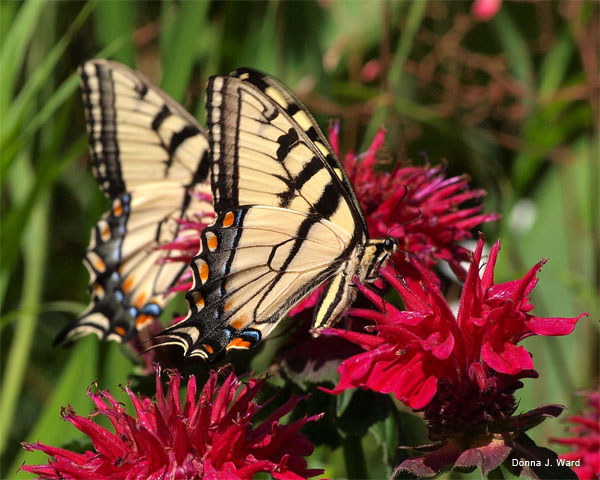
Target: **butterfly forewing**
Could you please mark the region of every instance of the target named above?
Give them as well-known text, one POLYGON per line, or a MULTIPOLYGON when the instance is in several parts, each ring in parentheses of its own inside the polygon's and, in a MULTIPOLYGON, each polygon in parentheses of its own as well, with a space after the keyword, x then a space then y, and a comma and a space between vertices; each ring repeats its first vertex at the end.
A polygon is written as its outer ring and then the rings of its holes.
POLYGON ((321 133, 316 134, 314 120, 303 110, 289 110, 294 97, 266 82, 262 85, 248 81, 241 75, 237 77, 211 77, 207 89, 207 118, 211 155, 212 186, 218 220, 203 233, 203 249, 192 263, 195 280, 193 289, 186 295, 191 309, 186 319, 162 333, 169 338, 165 342, 181 345, 187 354, 213 359, 230 348, 248 348, 264 338, 293 305, 325 281, 338 273, 357 246, 366 239, 360 208, 354 196, 347 195, 341 166, 321 133))
POLYGON ((92 332, 104 339, 122 340, 128 338, 160 314, 162 307, 169 298, 168 290, 178 280, 185 268, 181 263, 167 260, 173 255, 169 250, 156 248, 185 233, 181 220, 211 221, 213 217, 208 172, 208 139, 202 128, 189 113, 140 74, 120 64, 103 60, 91 60, 80 66, 80 72, 93 172, 106 195, 111 199, 112 205, 92 230, 92 238, 86 253, 85 263, 90 273, 91 303, 78 320, 63 331, 57 340, 69 340, 92 332))
POLYGON ((242 79, 246 83, 251 84, 264 93, 292 118, 298 128, 302 130, 315 147, 323 156, 325 162, 342 182, 345 195, 348 199, 355 216, 360 219, 364 230, 368 230, 365 218, 351 183, 337 156, 312 115, 305 106, 292 91, 279 81, 270 76, 249 68, 239 68, 230 75, 242 79))

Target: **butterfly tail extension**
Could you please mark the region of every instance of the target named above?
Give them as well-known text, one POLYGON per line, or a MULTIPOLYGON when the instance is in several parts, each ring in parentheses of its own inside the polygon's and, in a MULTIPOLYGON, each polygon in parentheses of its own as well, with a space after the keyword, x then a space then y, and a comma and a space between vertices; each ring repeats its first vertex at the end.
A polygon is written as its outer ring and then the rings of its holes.
POLYGON ((187 357, 200 357, 210 362, 217 361, 228 351, 234 349, 248 349, 258 344, 263 336, 258 329, 247 327, 249 322, 244 318, 235 316, 236 312, 231 309, 231 292, 227 294, 227 280, 231 278, 230 271, 234 252, 238 245, 242 230, 240 226, 247 209, 241 209, 220 215, 216 221, 202 232, 200 250, 189 265, 193 275, 193 287, 185 294, 188 305, 188 314, 185 319, 161 332, 159 336, 167 339, 159 345, 179 345, 187 357))

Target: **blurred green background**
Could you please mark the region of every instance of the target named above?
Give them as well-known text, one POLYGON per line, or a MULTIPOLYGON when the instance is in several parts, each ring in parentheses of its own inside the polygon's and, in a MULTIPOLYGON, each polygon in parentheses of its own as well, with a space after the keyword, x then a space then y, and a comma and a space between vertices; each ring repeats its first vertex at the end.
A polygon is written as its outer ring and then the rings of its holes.
MULTIPOLYGON (((208 76, 248 65, 271 73, 295 90, 326 129, 329 119, 341 119, 341 150, 364 149, 382 124, 388 129, 387 149, 394 158, 423 162, 423 151, 434 164, 446 159, 450 175, 468 173, 474 187, 487 189, 486 212, 502 212, 502 220, 483 227, 489 241, 503 240, 496 281, 514 280, 542 257, 549 258, 532 299, 538 316, 574 316, 585 310, 590 314, 569 337, 533 338, 525 342, 541 375, 517 393, 521 411, 546 403, 564 403, 572 414, 579 406, 576 390, 592 388, 598 376, 599 155, 598 2, 504 2, 498 14, 485 23, 472 15, 470 2, 361 2, 357 1, 271 2, 49 2, 29 0, 0 2, 0 131, 2 202, 0 287, 2 380, 0 403, 1 478, 32 477, 15 471, 21 463, 45 462, 44 456, 20 451, 20 440, 66 445, 82 438, 74 428, 59 419, 60 407, 69 403, 82 415, 93 410, 84 390, 94 381, 116 393, 136 367, 119 346, 87 337, 68 350, 50 346, 57 332, 86 306, 88 276, 81 262, 93 223, 108 206, 87 166, 87 142, 76 68, 80 62, 93 57, 111 58, 141 70, 203 121, 203 86, 208 76)), ((346 477, 342 450, 321 446, 309 462, 312 467, 324 467, 329 478, 346 477)), ((369 440, 374 428, 363 440, 372 479, 387 475, 378 443, 369 440)), ((561 436, 565 425, 550 419, 532 433, 546 447, 549 435, 561 436)), ((258 373, 269 363, 265 353, 252 365, 258 373)))

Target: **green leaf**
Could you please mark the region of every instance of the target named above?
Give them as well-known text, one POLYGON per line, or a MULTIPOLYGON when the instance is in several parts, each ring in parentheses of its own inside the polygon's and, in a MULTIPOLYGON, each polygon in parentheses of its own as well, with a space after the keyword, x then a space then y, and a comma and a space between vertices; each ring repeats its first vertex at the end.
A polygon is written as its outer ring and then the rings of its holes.
POLYGON ((391 415, 382 420, 371 425, 370 432, 381 449, 381 457, 386 467, 386 476, 389 478, 395 466, 395 462, 398 452, 398 434, 395 422, 391 415))
POLYGON ((386 399, 386 395, 367 390, 358 389, 344 392, 344 394, 348 393, 338 405, 337 413, 338 417, 336 424, 338 428, 344 435, 361 437, 367 432, 371 425, 386 418, 389 413, 386 399))
POLYGON ((23 237, 22 247, 24 254, 24 262, 23 293, 20 304, 21 315, 17 327, 15 327, 6 362, 0 399, 0 417, 4 419, 0 424, 0 454, 6 449, 9 432, 10 422, 6 420, 14 417, 22 387, 25 374, 30 357, 30 353, 37 324, 37 315, 33 312, 37 310, 41 296, 45 268, 46 256, 45 239, 47 238, 49 201, 50 197, 46 191, 34 208, 32 214, 32 221, 28 226, 23 237))
MULTIPOLYGON (((25 174, 17 176, 22 179, 13 181, 13 185, 21 185, 20 191, 25 192, 21 202, 8 211, 1 225, 2 235, 6 240, 0 252, 3 276, 7 272, 11 272, 18 259, 19 239, 27 226, 35 206, 39 204, 41 199, 54 185, 59 175, 66 166, 84 153, 88 140, 82 136, 57 162, 54 155, 50 154, 42 157, 36 176, 33 172, 28 176, 34 183, 31 189, 22 188, 25 184, 23 180, 25 174)), ((20 165, 17 161, 13 169, 20 165)))
POLYGON ((593 114, 589 105, 584 103, 574 104, 563 102, 554 102, 539 110, 529 118, 524 129, 524 148, 517 154, 511 174, 516 191, 521 192, 529 187, 537 177, 540 170, 547 160, 547 156, 555 149, 566 142, 570 136, 590 125, 593 119, 593 114))
POLYGON ((424 16, 428 0, 417 0, 403 5, 410 5, 405 26, 401 34, 397 48, 387 75, 388 80, 391 87, 391 99, 383 102, 381 106, 377 107, 369 123, 361 149, 362 151, 366 150, 380 127, 387 123, 391 116, 392 111, 397 111, 402 114, 406 114, 421 121, 433 120, 438 121, 438 115, 424 107, 418 105, 411 100, 412 80, 404 71, 404 65, 412 50, 416 34, 420 26, 424 16))
MULTIPOLYGON (((124 402, 128 397, 120 387, 126 385, 130 375, 134 374, 134 365, 124 354, 123 350, 128 349, 128 346, 119 344, 115 342, 107 342, 102 345, 101 372, 98 384, 100 389, 105 390, 110 390, 117 400, 124 402)), ((141 358, 137 359, 141 362, 141 358)))
POLYGON ((342 446, 344 454, 344 459, 346 467, 346 478, 350 480, 354 479, 358 480, 367 478, 367 469, 364 452, 362 444, 362 436, 349 435, 343 439, 342 446))
MULTIPOLYGON (((76 71, 70 74, 48 99, 44 101, 40 109, 36 111, 34 116, 28 120, 23 128, 15 131, 13 136, 6 139, 7 144, 3 147, 2 154, 0 158, 0 178, 5 178, 6 172, 10 167, 15 158, 22 149, 31 142, 31 138, 45 125, 50 121, 51 117, 59 111, 61 107, 67 105, 73 94, 78 90, 79 82, 79 77, 76 71)), ((113 52, 117 51, 127 37, 121 36, 95 55, 98 59, 112 56, 113 52)))
POLYGON ((43 313, 54 312, 64 312, 72 315, 76 315, 82 312, 86 305, 78 302, 60 301, 54 302, 46 302, 38 306, 38 308, 18 309, 12 311, 0 317, 0 329, 3 329, 20 318, 22 315, 27 314, 38 316, 43 313))
POLYGON ((574 44, 569 30, 565 30, 561 35, 554 43, 552 47, 544 56, 540 69, 539 78, 538 97, 542 98, 556 91, 561 85, 568 70, 568 65, 574 50, 574 44))
POLYGON ((416 34, 421 24, 426 8, 428 2, 425 0, 411 1, 406 23, 401 35, 400 39, 388 76, 395 92, 399 94, 402 90, 403 86, 403 72, 404 64, 410 55, 416 34))
MULTIPOLYGON (((2 252, 3 257, 1 278, 2 298, 3 302, 5 298, 4 292, 10 279, 11 267, 17 260, 19 249, 23 251, 23 263, 22 294, 18 308, 23 312, 17 327, 14 331, 8 352, 1 394, 0 416, 5 419, 14 417, 17 406, 29 360, 37 323, 37 311, 43 289, 43 282, 46 259, 46 241, 48 233, 49 209, 50 194, 46 189, 37 203, 28 205, 31 213, 31 222, 21 221, 18 229, 2 222, 2 236, 6 242, 2 252), (19 234, 12 237, 6 234, 13 234, 18 230, 19 234), (6 258, 7 251, 11 256, 6 258)), ((27 206, 27 199, 32 192, 37 178, 30 153, 27 149, 20 153, 19 160, 11 172, 8 192, 14 206, 10 212, 11 216, 19 207, 27 206)), ((9 433, 9 422, 0 422, 0 454, 6 450, 9 433)), ((48 141, 52 133, 49 129, 42 138, 42 144, 48 141)))
MULTIPOLYGON (((4 116, 0 132, 0 150, 4 150, 9 141, 17 134, 20 127, 26 116, 35 109, 35 98, 44 87, 50 83, 49 79, 52 75, 56 65, 63 55, 73 36, 83 24, 95 7, 96 2, 87 2, 83 7, 65 34, 48 53, 42 62, 29 77, 24 86, 10 106, 6 115, 4 116)), ((8 159, 1 158, 2 172, 6 173, 6 164, 8 159)))

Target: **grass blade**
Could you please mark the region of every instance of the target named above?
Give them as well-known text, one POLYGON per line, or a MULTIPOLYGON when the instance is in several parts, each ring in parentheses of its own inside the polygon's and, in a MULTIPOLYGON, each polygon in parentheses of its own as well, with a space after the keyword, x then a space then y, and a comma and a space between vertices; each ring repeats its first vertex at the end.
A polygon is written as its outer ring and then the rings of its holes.
POLYGON ((103 46, 107 46, 111 44, 115 38, 125 37, 126 39, 114 53, 114 59, 120 62, 133 67, 134 63, 135 51, 132 36, 135 29, 135 21, 136 13, 135 8, 138 2, 124 1, 105 1, 99 3, 95 11, 95 15, 98 39, 103 46))
MULTIPOLYGON (((44 406, 41 415, 32 431, 27 436, 27 442, 35 442, 39 440, 45 443, 53 445, 61 445, 74 438, 85 438, 70 423, 58 421, 61 408, 67 404, 71 405, 78 414, 85 415, 92 411, 93 405, 85 394, 87 387, 97 378, 98 370, 98 339, 94 336, 87 336, 77 342, 58 382, 44 406)), ((31 479, 31 474, 24 472, 13 473, 25 462, 29 464, 45 464, 48 457, 40 452, 30 452, 22 451, 12 463, 7 472, 13 478, 20 478, 31 479)))
MULTIPOLYGON (((406 24, 399 41, 398 47, 388 71, 388 79, 392 94, 397 99, 405 98, 405 95, 401 93, 405 86, 406 77, 403 71, 405 63, 411 52, 414 42, 415 36, 420 26, 426 10, 427 0, 410 2, 406 24)), ((369 124, 363 141, 362 150, 366 149, 374 137, 377 131, 386 121, 390 108, 395 108, 392 102, 386 102, 384 105, 376 109, 369 124)))
MULTIPOLYGON (((24 61, 26 49, 29 45, 31 37, 35 31, 38 21, 45 4, 42 0, 28 0, 21 5, 16 18, 12 24, 10 29, 2 43, 2 48, 0 54, 0 84, 2 87, 0 90, 0 116, 4 115, 8 108, 10 100, 13 94, 14 88, 24 61)), ((6 8, 3 4, 2 8, 6 8)))
POLYGON ((560 87, 568 70, 568 64, 574 50, 574 46, 573 41, 569 32, 565 31, 555 43, 548 53, 544 56, 539 75, 538 97, 542 98, 552 93, 560 87))
MULTIPOLYGON (((49 192, 46 191, 32 209, 31 219, 24 233, 22 241, 24 269, 23 292, 20 304, 20 308, 23 312, 13 336, 5 367, 0 398, 0 417, 4 419, 0 424, 0 454, 6 449, 11 422, 6 420, 13 418, 17 407, 37 323, 37 315, 33 312, 37 310, 42 290, 46 257, 46 241, 48 230, 49 208, 49 192)), ((32 166, 23 159, 15 170, 14 175, 18 185, 26 191, 26 185, 32 186, 31 179, 36 177, 32 166)))
POLYGON ((396 92, 400 91, 402 84, 403 68, 406 60, 411 52, 415 36, 421 24, 427 4, 427 0, 411 2, 405 27, 402 33, 396 53, 389 71, 390 82, 396 92))
MULTIPOLYGON (((87 146, 87 138, 82 136, 58 162, 53 155, 47 155, 37 170, 37 176, 31 168, 31 178, 35 179, 32 188, 28 189, 23 188, 24 176, 19 174, 16 184, 25 192, 20 204, 9 211, 1 224, 3 243, 3 247, 0 252, 0 262, 2 266, 2 280, 0 293, 4 292, 7 280, 18 259, 19 239, 27 225, 34 209, 41 199, 52 187, 65 166, 83 155, 87 146)), ((22 162, 15 162, 14 169, 22 162)))
POLYGON ((195 43, 190 44, 189 38, 196 38, 196 32, 203 29, 206 22, 208 10, 210 3, 203 1, 194 1, 179 3, 179 14, 174 28, 177 34, 171 36, 169 43, 161 53, 163 62, 163 76, 161 84, 164 89, 176 100, 182 103, 189 80, 198 49, 195 43))
POLYGON ((0 131, 0 150, 4 149, 10 139, 14 137, 24 119, 26 113, 34 109, 34 98, 47 83, 64 52, 72 38, 92 12, 97 3, 93 1, 85 4, 65 34, 48 53, 42 62, 35 70, 8 110, 8 112, 4 119, 2 127, 0 131))
POLYGON ((528 53, 529 49, 527 43, 517 28, 505 9, 501 9, 491 22, 491 24, 497 33, 497 37, 504 51, 510 60, 510 67, 516 78, 526 90, 527 94, 527 98, 531 98, 532 84, 534 77, 532 59, 528 53))

